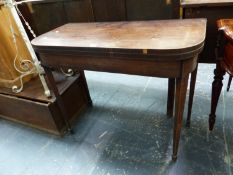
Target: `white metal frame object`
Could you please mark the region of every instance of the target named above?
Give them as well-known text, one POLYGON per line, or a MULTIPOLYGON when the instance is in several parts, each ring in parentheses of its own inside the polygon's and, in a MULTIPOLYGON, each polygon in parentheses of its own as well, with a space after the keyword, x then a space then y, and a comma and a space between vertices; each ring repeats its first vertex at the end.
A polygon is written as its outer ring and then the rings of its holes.
POLYGON ((27 49, 28 49, 33 61, 34 65, 39 76, 41 82, 44 89, 44 93, 47 97, 51 97, 51 93, 45 80, 45 76, 44 78, 45 73, 44 70, 40 64, 40 63, 37 57, 29 39, 21 21, 16 10, 15 6, 14 6, 15 4, 13 0, 1 0, 0 3, 0 4, 2 3, 9 7, 11 13, 21 34, 26 45, 27 49))

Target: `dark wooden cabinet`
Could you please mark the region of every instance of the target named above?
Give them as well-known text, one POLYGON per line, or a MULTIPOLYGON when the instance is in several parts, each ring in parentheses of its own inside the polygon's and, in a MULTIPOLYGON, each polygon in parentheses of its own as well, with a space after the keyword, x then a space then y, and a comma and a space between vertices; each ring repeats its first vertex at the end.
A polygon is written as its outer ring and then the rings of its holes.
POLYGON ((175 6, 176 8, 179 3, 179 1, 163 0, 126 0, 127 16, 127 20, 133 21, 136 20, 148 20, 167 19, 178 18, 178 13, 174 14, 173 13, 173 8, 175 11, 175 6))
POLYGON ((121 21, 126 19, 126 11, 125 0, 94 0, 92 1, 93 13, 95 20, 99 22, 108 20, 109 21, 121 21))
POLYGON ((215 63, 215 50, 217 35, 217 30, 216 21, 219 19, 229 18, 233 18, 233 0, 184 0, 180 3, 183 8, 183 18, 207 18, 207 30, 205 46, 203 51, 201 55, 200 56, 199 61, 203 63, 215 63))

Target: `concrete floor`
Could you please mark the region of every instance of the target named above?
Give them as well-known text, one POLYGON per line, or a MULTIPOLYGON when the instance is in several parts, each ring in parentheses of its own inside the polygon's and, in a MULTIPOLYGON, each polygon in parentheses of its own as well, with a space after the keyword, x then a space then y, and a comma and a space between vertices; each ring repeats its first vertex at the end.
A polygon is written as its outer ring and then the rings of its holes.
MULTIPOLYGON (((178 160, 174 164, 171 160, 173 119, 168 119, 166 115, 167 83, 167 79, 163 79, 146 77, 90 72, 86 72, 88 83, 94 106, 83 113, 81 118, 74 126, 75 135, 68 135, 63 138, 59 138, 24 126, 3 120, 0 121, 0 175, 118 175, 202 175, 217 175, 232 174, 233 142, 232 135, 233 137, 233 107, 233 86, 231 91, 227 93, 224 86, 217 112, 217 119, 214 131, 210 133, 208 131, 208 116, 210 109, 210 101, 211 87, 214 65, 208 65, 200 64, 198 74, 193 108, 191 128, 189 129, 183 127, 178 160)), ((186 110, 185 110, 183 122, 185 122, 186 110)), ((227 75, 224 79, 228 79, 227 75)))

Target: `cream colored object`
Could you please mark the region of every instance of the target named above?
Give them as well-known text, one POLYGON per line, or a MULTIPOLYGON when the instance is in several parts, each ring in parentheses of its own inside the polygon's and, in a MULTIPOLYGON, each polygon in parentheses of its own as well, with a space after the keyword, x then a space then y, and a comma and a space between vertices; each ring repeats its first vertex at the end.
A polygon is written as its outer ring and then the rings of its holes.
MULTIPOLYGON (((8 83, 15 84, 11 87, 13 91, 13 92, 17 93, 22 91, 24 82, 31 79, 34 75, 38 74, 44 89, 44 93, 47 97, 51 97, 51 93, 45 80, 44 74, 44 70, 41 66, 33 49, 29 39, 14 6, 15 1, 11 0, 0 0, 0 12, 2 9, 2 18, 7 18, 6 22, 4 23, 8 22, 10 27, 10 30, 5 34, 10 33, 10 37, 12 38, 12 42, 7 42, 11 44, 10 45, 10 46, 4 46, 9 48, 13 42, 14 48, 11 52, 15 51, 15 55, 13 61, 13 65, 14 69, 15 70, 11 71, 17 74, 21 74, 18 77, 12 80, 7 79, 7 80, 2 79, 3 85, 4 83, 6 88, 6 80, 8 83), (21 55, 21 52, 25 54, 21 55), (24 59, 23 56, 27 56, 24 59), (19 44, 23 44, 21 45, 19 47, 19 44), (5 5, 4 7, 2 6, 5 5)), ((28 27, 29 29, 28 22, 27 24, 25 20, 25 23, 28 27)), ((31 30, 30 30, 33 35, 35 33, 31 30)), ((0 14, 0 18, 1 20, 1 16, 0 14)), ((12 66, 9 67, 12 68, 12 66)))
MULTIPOLYGON (((21 75, 15 68, 15 67, 16 66, 19 70, 24 71, 21 67, 20 63, 21 61, 26 59, 32 61, 32 59, 21 34, 10 11, 10 9, 2 5, 0 7, 0 87, 4 87, 11 88, 16 85, 16 86, 20 86, 20 80, 19 76, 21 75), (14 60, 16 57, 16 62, 15 66, 14 66, 14 60), (14 36, 15 36, 16 44, 16 46, 14 42, 14 36), (14 35, 13 37, 12 32, 13 31, 14 31, 14 35), (10 25, 11 25, 13 30, 12 31, 10 25), (17 44, 17 49, 16 47, 17 44)), ((29 81, 33 76, 34 78, 35 74, 31 74, 26 76, 23 78, 23 83, 29 81)))

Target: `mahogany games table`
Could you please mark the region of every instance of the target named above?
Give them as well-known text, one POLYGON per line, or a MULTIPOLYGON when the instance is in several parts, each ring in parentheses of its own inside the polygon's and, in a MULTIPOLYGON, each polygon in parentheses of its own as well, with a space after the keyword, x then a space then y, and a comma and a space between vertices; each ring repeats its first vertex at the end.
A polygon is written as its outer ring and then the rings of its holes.
MULTIPOLYGON (((48 82, 55 95, 59 102, 60 107, 65 121, 67 113, 61 97, 57 90, 51 71, 54 69, 64 69, 71 68, 78 71, 84 77, 83 70, 101 71, 106 72, 130 74, 147 76, 168 78, 175 80, 175 113, 174 124, 173 147, 173 153, 172 158, 176 160, 178 149, 186 94, 189 74, 195 70, 197 66, 198 55, 203 48, 206 32, 206 19, 188 19, 186 20, 169 20, 147 21, 121 22, 87 23, 72 23, 64 25, 40 36, 33 40, 32 44, 35 50, 38 54, 44 67, 48 82)), ((89 93, 87 87, 85 93, 89 93)), ((70 128, 68 121, 66 126, 70 128)))

